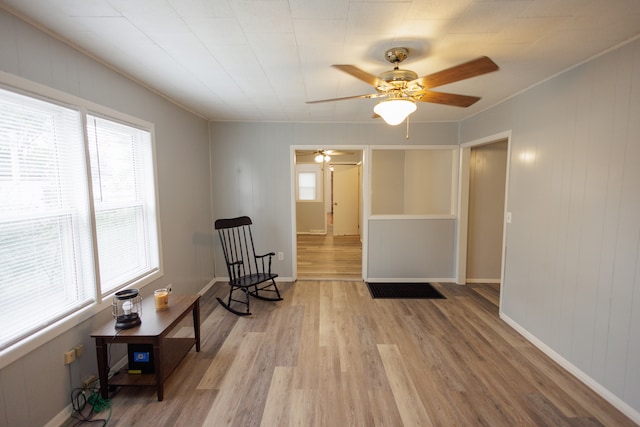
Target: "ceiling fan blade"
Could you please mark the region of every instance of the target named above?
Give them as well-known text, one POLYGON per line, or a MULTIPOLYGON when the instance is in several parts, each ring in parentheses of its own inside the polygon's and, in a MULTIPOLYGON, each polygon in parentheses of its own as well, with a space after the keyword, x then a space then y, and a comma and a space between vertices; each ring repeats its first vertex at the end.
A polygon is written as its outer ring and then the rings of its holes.
POLYGON ((338 69, 374 87, 387 87, 388 83, 369 73, 358 68, 358 67, 351 65, 346 65, 334 64, 333 67, 338 69))
POLYGON ((489 58, 484 56, 473 60, 417 79, 408 83, 408 86, 418 85, 425 89, 436 87, 466 79, 499 70, 499 67, 489 58))
POLYGON ((308 104, 311 104, 327 102, 346 100, 350 99, 365 98, 377 98, 386 96, 386 94, 368 94, 364 95, 360 95, 344 97, 328 99, 321 100, 309 101, 305 102, 308 104))
POLYGON ((482 98, 479 97, 439 92, 425 90, 411 94, 411 97, 418 101, 434 103, 447 105, 461 107, 469 107, 482 98))

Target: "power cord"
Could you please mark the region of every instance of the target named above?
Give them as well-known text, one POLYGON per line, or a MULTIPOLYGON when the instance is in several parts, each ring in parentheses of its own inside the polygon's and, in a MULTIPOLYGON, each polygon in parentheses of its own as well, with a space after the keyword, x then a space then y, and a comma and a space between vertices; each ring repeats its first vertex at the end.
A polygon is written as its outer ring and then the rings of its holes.
MULTIPOLYGON (((110 402, 102 398, 100 392, 98 383, 93 383, 93 386, 85 388, 76 388, 71 391, 71 402, 73 411, 70 417, 79 421, 73 425, 76 426, 86 423, 102 423, 103 427, 107 425, 111 417, 112 413, 110 402), (110 411, 106 419, 93 419, 95 415, 106 410, 110 411), (90 406, 88 413, 84 413, 88 405, 90 406)), ((111 353, 111 345, 108 345, 107 366, 107 372, 110 373, 111 353)), ((114 336, 115 340, 121 331, 117 330, 114 336)), ((69 371, 70 377, 70 382, 73 383, 71 375, 71 371, 69 371)))
MULTIPOLYGON (((110 403, 102 398, 99 392, 99 381, 94 381, 93 383, 87 384, 84 387, 72 389, 71 394, 71 403, 73 410, 70 418, 79 421, 72 425, 77 426, 86 423, 102 423, 103 427, 107 425, 112 413, 110 403), (106 419, 94 419, 93 417, 98 413, 106 410, 110 411, 106 419)), ((73 376, 71 372, 71 368, 69 368, 69 378, 70 384, 73 384, 73 376)))
POLYGON ((71 400, 73 411, 71 417, 79 421, 75 426, 87 423, 102 423, 102 427, 106 426, 111 417, 112 411, 109 401, 105 400, 101 397, 97 388, 90 389, 76 388, 71 393, 71 400), (97 414, 106 410, 110 411, 106 419, 98 419, 92 418, 97 414), (90 408, 87 413, 86 409, 89 405, 90 408), (88 397, 86 392, 90 393, 88 397))

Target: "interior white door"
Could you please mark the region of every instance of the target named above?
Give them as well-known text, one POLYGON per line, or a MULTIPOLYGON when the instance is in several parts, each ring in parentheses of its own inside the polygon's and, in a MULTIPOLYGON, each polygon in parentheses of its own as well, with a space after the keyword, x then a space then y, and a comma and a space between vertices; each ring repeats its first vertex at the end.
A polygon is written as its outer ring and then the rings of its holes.
POLYGON ((358 215, 359 199, 358 190, 359 170, 357 165, 334 165, 333 178, 333 233, 335 236, 346 235, 359 235, 359 226, 358 215))

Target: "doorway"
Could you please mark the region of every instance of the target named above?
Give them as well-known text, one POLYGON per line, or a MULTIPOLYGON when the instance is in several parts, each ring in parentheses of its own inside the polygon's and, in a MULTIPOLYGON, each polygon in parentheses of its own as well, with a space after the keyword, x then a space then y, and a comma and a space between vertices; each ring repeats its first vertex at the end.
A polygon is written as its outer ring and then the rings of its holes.
POLYGON ((504 140, 471 148, 470 159, 469 196, 466 277, 466 283, 500 283, 506 177, 507 157, 507 141, 504 140))
POLYGON ((489 137, 467 143, 461 145, 460 166, 459 212, 456 280, 457 284, 474 283, 499 283, 501 301, 506 251, 507 212, 506 214, 510 150, 510 132, 504 132, 489 137))
POLYGON ((321 149, 330 155, 330 160, 318 164, 315 159, 317 150, 305 149, 294 149, 293 158, 294 181, 298 177, 298 171, 316 169, 323 188, 317 191, 322 195, 320 199, 312 201, 300 201, 297 193, 298 189, 294 188, 293 200, 294 212, 294 254, 296 278, 311 280, 331 280, 335 279, 362 280, 362 236, 361 229, 362 219, 363 149, 321 149))

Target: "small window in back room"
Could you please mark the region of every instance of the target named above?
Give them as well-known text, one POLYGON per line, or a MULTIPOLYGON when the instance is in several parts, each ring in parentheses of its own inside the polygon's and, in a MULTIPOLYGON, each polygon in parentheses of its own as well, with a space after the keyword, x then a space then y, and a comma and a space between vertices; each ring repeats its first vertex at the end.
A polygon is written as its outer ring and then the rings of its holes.
POLYGON ((312 201, 316 199, 316 174, 312 172, 300 172, 298 175, 298 200, 312 201))
POLYGON ((296 166, 296 201, 322 201, 322 189, 321 168, 315 164, 300 164, 296 166))

